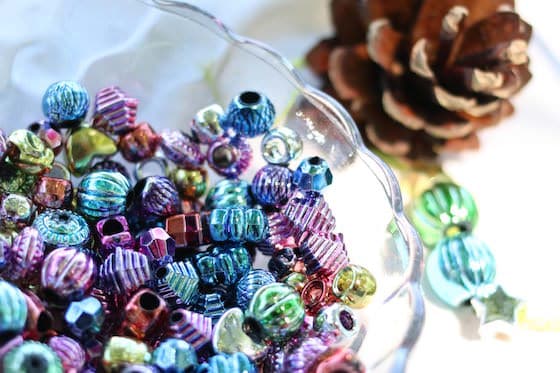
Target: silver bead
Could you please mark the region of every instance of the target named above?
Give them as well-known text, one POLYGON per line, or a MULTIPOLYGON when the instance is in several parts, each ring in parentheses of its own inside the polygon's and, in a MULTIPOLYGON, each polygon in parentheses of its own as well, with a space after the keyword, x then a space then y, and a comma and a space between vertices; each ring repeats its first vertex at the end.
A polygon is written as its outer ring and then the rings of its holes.
POLYGON ((313 329, 321 333, 334 334, 335 343, 339 343, 350 342, 357 334, 359 330, 359 322, 353 310, 347 306, 341 303, 334 303, 326 307, 322 308, 314 319, 313 329))
POLYGON ((266 133, 261 142, 261 152, 263 157, 268 163, 273 164, 285 165, 287 164, 301 155, 303 147, 303 142, 299 135, 291 129, 286 127, 280 127, 272 129, 266 133))
POLYGON ((197 111, 192 123, 192 131, 194 136, 202 143, 209 144, 222 135, 223 131, 220 122, 224 115, 224 110, 220 105, 214 104, 197 111))

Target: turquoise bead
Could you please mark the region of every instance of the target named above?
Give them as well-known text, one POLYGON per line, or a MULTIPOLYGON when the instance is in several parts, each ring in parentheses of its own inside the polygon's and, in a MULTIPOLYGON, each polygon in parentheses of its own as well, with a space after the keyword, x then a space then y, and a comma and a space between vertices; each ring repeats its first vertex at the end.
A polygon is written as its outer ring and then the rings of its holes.
POLYGON ((151 364, 158 368, 160 372, 169 373, 179 373, 196 369, 198 364, 196 352, 194 348, 184 340, 172 338, 166 340, 157 347, 152 353, 151 360, 151 364))
POLYGON ((432 288, 438 297, 447 304, 453 307, 460 306, 474 296, 482 296, 493 291, 496 270, 494 257, 485 243, 468 233, 464 233, 442 240, 430 255, 428 259, 426 269, 428 279, 432 288))
POLYGON ((253 204, 253 199, 250 192, 251 186, 246 180, 234 180, 224 179, 216 184, 209 192, 206 199, 206 207, 210 209, 248 206, 253 204))
POLYGON ((85 219, 81 216, 69 210, 46 210, 35 218, 33 225, 38 231, 47 246, 52 247, 82 247, 86 245, 90 238, 90 229, 85 219))
POLYGON ((128 179, 124 175, 119 172, 113 171, 94 171, 85 176, 80 183, 77 196, 77 209, 86 219, 97 220, 111 216, 124 214, 126 206, 126 199, 130 186, 128 179))
POLYGON ((221 353, 213 356, 205 363, 199 366, 197 373, 256 373, 257 371, 255 366, 248 356, 241 352, 237 352, 230 355, 221 353))
POLYGON ((83 118, 87 113, 89 106, 89 95, 86 89, 80 84, 74 81, 60 81, 50 85, 44 94, 42 101, 43 112, 49 120, 57 123, 61 122, 78 120, 83 118))
POLYGON ((23 329, 25 325, 27 316, 27 304, 23 293, 16 287, 5 281, 0 280, 0 335, 15 335, 20 333, 23 329))
POLYGON ((63 373, 63 369, 61 361, 57 354, 48 346, 42 343, 31 341, 25 341, 24 343, 10 350, 4 357, 2 361, 3 372, 8 373, 63 373))

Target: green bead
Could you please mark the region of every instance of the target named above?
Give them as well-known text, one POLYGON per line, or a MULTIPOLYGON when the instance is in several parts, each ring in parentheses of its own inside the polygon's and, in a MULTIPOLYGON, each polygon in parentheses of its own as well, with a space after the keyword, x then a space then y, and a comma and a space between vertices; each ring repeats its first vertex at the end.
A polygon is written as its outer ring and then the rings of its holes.
POLYGON ((130 338, 115 336, 113 336, 106 345, 103 355, 103 364, 106 370, 110 371, 124 364, 141 364, 149 362, 152 357, 146 344, 130 338))
POLYGON ((305 274, 298 272, 293 272, 288 275, 282 279, 282 283, 283 282, 297 290, 299 292, 301 292, 307 281, 307 277, 305 274))
POLYGON ((376 291, 376 281, 373 275, 365 268, 358 265, 350 264, 339 271, 335 277, 332 284, 333 294, 341 300, 345 304, 353 308, 362 308, 368 305, 376 291))
POLYGON ((86 172, 90 166, 93 159, 96 157, 110 156, 117 152, 117 146, 114 140, 106 134, 96 129, 88 127, 81 127, 72 132, 68 137, 66 141, 66 155, 70 171, 74 174, 79 176, 86 172))
POLYGON ((247 309, 247 316, 244 325, 244 330, 250 334, 253 339, 262 339, 274 341, 282 341, 298 330, 302 324, 305 316, 305 309, 304 304, 299 294, 292 286, 282 283, 274 283, 262 287, 255 293, 247 309))
POLYGON ((126 208, 126 200, 130 185, 128 179, 122 173, 115 171, 93 171, 84 177, 79 186, 77 196, 77 209, 87 220, 99 220, 111 216, 123 214, 126 208))
POLYGON ((32 341, 27 341, 22 344, 10 350, 4 357, 2 361, 3 368, 3 372, 8 373, 63 373, 63 368, 60 359, 54 351, 48 346, 44 344, 32 341))
POLYGON ((180 168, 176 168, 168 174, 169 179, 174 183, 182 198, 189 200, 195 200, 202 196, 206 192, 207 184, 207 174, 205 170, 188 170, 180 168))
POLYGON ((250 338, 243 330, 243 322, 244 316, 243 311, 239 308, 231 308, 223 314, 213 329, 213 334, 212 343, 214 350, 218 353, 232 354, 237 352, 241 352, 245 354, 253 360, 258 360, 266 354, 268 345, 261 343, 257 343, 250 338))
POLYGON ((197 367, 198 363, 196 352, 192 346, 184 340, 171 338, 164 341, 153 351, 151 359, 151 364, 158 368, 162 373, 177 373, 194 370, 197 367))
POLYGON ((51 166, 54 160, 54 153, 39 137, 29 130, 21 129, 12 132, 8 138, 8 145, 7 156, 9 161, 28 174, 37 174, 45 170, 51 166))
POLYGON ((37 175, 28 174, 11 164, 5 163, 0 167, 0 192, 7 193, 15 193, 25 195, 29 195, 34 187, 37 179, 37 175))
POLYGON ((0 280, 0 335, 15 335, 20 333, 23 329, 26 322, 28 310, 26 300, 22 292, 16 287, 6 281, 0 280))
POLYGON ((471 194, 465 189, 453 183, 447 182, 439 182, 424 192, 414 201, 410 214, 413 223, 417 229, 422 239, 427 246, 434 247, 443 237, 451 237, 465 231, 471 231, 476 225, 478 218, 478 211, 474 200, 471 194))

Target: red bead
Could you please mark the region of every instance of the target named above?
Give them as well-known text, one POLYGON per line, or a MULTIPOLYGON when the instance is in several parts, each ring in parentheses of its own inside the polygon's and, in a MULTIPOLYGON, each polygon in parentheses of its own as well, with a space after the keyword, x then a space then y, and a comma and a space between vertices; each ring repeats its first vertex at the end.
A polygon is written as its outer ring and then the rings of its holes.
POLYGON ((306 283, 301 291, 301 296, 304 303, 307 314, 314 316, 314 315, 318 313, 320 309, 334 302, 334 297, 331 292, 331 285, 329 280, 321 277, 317 277, 311 279, 306 283))
POLYGON ((208 230, 203 224, 203 220, 199 212, 192 212, 185 214, 179 214, 166 219, 166 230, 173 239, 174 237, 177 248, 196 247, 206 244, 210 242, 208 230))
POLYGON ((130 299, 124 310, 125 317, 122 326, 122 334, 140 339, 147 339, 152 340, 162 334, 163 328, 167 323, 168 317, 168 309, 164 300, 156 293, 149 289, 141 289, 130 299))
POLYGON ((161 137, 154 131, 148 123, 143 122, 131 131, 120 137, 118 145, 120 152, 124 158, 131 162, 136 162, 153 157, 161 141, 161 137))
POLYGON ((119 215, 100 220, 96 225, 96 232, 100 244, 99 251, 102 256, 105 257, 114 251, 116 247, 120 247, 124 249, 134 249, 136 245, 136 241, 130 232, 127 219, 123 215, 119 215))
POLYGON ((33 202, 40 207, 44 208, 61 209, 68 208, 72 201, 73 191, 72 184, 70 180, 63 179, 46 176, 40 176, 37 181, 33 197, 33 202))
POLYGON ((27 305, 27 318, 25 328, 23 335, 25 339, 39 340, 48 335, 54 335, 52 314, 47 310, 39 297, 29 290, 24 290, 23 292, 27 305))

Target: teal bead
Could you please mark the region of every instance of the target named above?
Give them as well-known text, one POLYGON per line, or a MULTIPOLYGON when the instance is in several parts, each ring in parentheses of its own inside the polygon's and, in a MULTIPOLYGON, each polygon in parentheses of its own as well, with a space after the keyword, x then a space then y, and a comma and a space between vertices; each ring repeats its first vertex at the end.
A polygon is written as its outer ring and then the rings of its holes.
POLYGON ((331 171, 326 161, 319 157, 315 156, 303 160, 293 174, 293 182, 299 189, 303 190, 320 191, 331 184, 332 184, 333 176, 331 171))
POLYGON ((103 306, 97 298, 90 296, 79 301, 71 302, 65 313, 64 317, 70 331, 79 338, 85 338, 97 334, 101 329, 105 316, 103 306))
POLYGON ((462 232, 468 232, 473 230, 478 220, 478 211, 473 197, 467 190, 451 182, 441 182, 435 184, 429 189, 423 192, 414 202, 410 211, 410 216, 422 239, 427 246, 434 247, 443 237, 451 237, 462 232))
POLYGON ((234 180, 224 179, 216 184, 209 192, 206 199, 206 206, 209 209, 224 208, 238 206, 236 207, 249 206, 253 204, 253 199, 250 192, 251 186, 246 180, 234 180))
POLYGON ((79 185, 77 197, 77 209, 86 219, 93 220, 99 220, 111 216, 123 214, 126 208, 126 199, 130 186, 128 179, 122 173, 115 171, 94 171, 85 176, 79 185))
POLYGON ((267 238, 268 228, 268 220, 266 216, 261 209, 247 209, 245 212, 245 221, 246 225, 245 230, 245 240, 251 242, 258 242, 262 241, 267 238))
POLYGON ((49 247, 82 247, 86 245, 90 238, 90 230, 87 222, 83 217, 69 210, 46 210, 35 218, 33 225, 38 231, 45 243, 49 247))
POLYGON ((221 284, 228 286, 235 284, 239 279, 249 272, 252 266, 252 260, 247 250, 242 246, 233 246, 229 247, 216 247, 209 252, 200 253, 195 256, 193 262, 199 273, 202 285, 214 286, 221 284))
POLYGON ((13 336, 20 333, 23 329, 26 323, 28 307, 24 295, 18 288, 6 281, 0 280, 0 336, 13 336))
POLYGON ((453 307, 458 307, 475 296, 483 296, 492 291, 495 287, 494 283, 496 270, 495 265, 495 260, 490 250, 485 243, 468 233, 464 233, 442 240, 430 255, 428 259, 426 269, 428 279, 432 288, 438 297, 447 304, 453 307))
POLYGON ((199 373, 256 373, 257 371, 255 366, 248 356, 241 352, 237 352, 230 355, 221 353, 213 356, 205 363, 200 365, 196 372, 199 373))
POLYGON ((31 341, 27 341, 22 344, 10 350, 3 358, 2 363, 4 373, 63 373, 63 367, 60 359, 54 351, 48 346, 42 343, 31 341))
POLYGON ((152 353, 151 364, 158 368, 162 373, 179 373, 194 370, 198 365, 197 357, 195 349, 190 344, 183 340, 174 338, 163 341, 152 353))
POLYGON ((186 304, 189 304, 195 297, 198 293, 199 277, 193 265, 188 261, 181 261, 169 263, 167 265, 156 270, 155 275, 159 283, 167 287, 186 304))

